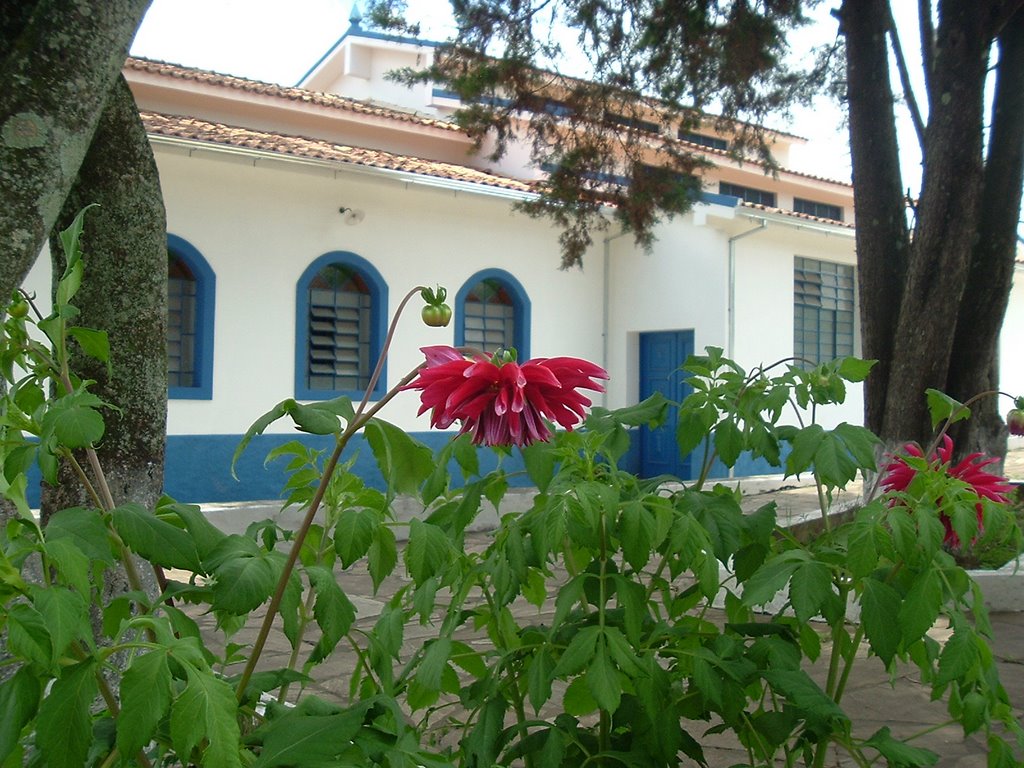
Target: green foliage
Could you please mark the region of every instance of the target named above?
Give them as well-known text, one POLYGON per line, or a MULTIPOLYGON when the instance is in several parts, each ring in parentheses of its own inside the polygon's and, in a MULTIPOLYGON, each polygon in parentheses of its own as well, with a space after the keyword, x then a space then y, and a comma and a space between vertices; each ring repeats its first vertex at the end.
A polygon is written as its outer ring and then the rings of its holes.
MULTIPOLYGON (((3 492, 23 512, 0 531, 0 616, 11 673, 0 684, 0 765, 377 766, 678 766, 683 758, 703 764, 703 734, 731 732, 751 765, 821 765, 827 749, 844 748, 858 765, 927 766, 938 757, 882 729, 864 740, 842 703, 853 665, 911 663, 966 733, 983 733, 992 766, 1019 765, 1024 733, 996 676, 983 600, 943 544, 945 519, 962 540, 999 535, 1020 542, 1012 514, 986 501, 984 534, 979 532, 976 493, 925 460, 907 459, 917 473, 905 491, 867 503, 840 526, 827 520, 807 542, 778 527, 773 504, 744 514, 740 491, 707 482, 714 461, 731 465, 747 454, 814 478, 824 502, 861 472, 874 470, 875 437, 851 424, 825 429, 814 422, 817 408, 843 400, 847 383, 863 380, 871 363, 847 359, 814 368, 745 371, 713 348, 685 363, 694 394, 676 405, 659 396, 622 410, 594 409, 583 428, 522 451, 527 475, 537 489, 527 510, 510 512, 502 506, 511 481, 502 468, 481 476, 475 448, 462 436, 433 453, 394 426, 356 410, 346 398, 308 406, 285 400, 255 422, 238 451, 280 417, 309 433, 335 435, 330 455, 291 441, 266 457, 285 464, 284 503, 307 514, 295 531, 264 520, 242 534, 223 534, 196 507, 162 499, 153 511, 103 498, 92 481, 96 506, 61 510, 41 529, 29 512, 17 477, 26 465, 88 451, 101 434, 104 407, 62 364, 65 339, 99 339, 68 328, 80 262, 70 257, 61 300, 46 328, 55 352, 32 342, 24 314, 5 322, 4 369, 32 372, 9 384, 0 414, 3 492), (679 408, 678 448, 703 456, 697 479, 640 478, 620 468, 633 428, 662 424, 671 407, 679 408), (116 566, 132 575, 135 559, 174 570, 161 596, 148 596, 138 587, 109 599, 101 587, 116 566), (387 487, 371 489, 338 457, 361 428, 387 487), (465 533, 486 503, 502 511, 498 526, 483 549, 466 548, 465 533), (333 681, 337 702, 309 695, 325 664, 349 654, 349 678, 333 681), (373 625, 347 595, 348 578, 369 578, 381 600, 373 625), (281 632, 293 652, 282 666, 268 668, 260 650, 268 632, 281 632), (941 646, 927 634, 939 619, 948 620, 952 633, 941 646), (406 524, 393 511, 398 499, 422 507, 406 524), (805 422, 783 424, 791 403, 801 408, 805 422), (45 578, 32 580, 27 569, 36 560, 45 578), (196 619, 205 613, 217 623, 201 630, 196 619)), ((947 422, 958 410, 935 396, 947 422)))
MULTIPOLYGON (((436 83, 457 94, 462 104, 454 118, 480 149, 485 143, 494 147, 490 159, 499 159, 525 132, 533 166, 546 169, 547 176, 538 186, 539 198, 518 204, 529 215, 550 217, 561 230, 562 267, 579 266, 596 233, 606 228, 608 203, 618 223, 635 236, 637 243, 650 248, 658 221, 687 211, 699 198, 701 173, 709 164, 700 148, 680 139, 691 133, 723 132, 729 136, 728 153, 737 160, 762 162, 768 169, 775 168, 764 120, 820 88, 833 58, 825 50, 803 60, 814 62, 807 69, 790 67, 785 56, 787 33, 805 24, 802 3, 715 3, 704 0, 679 0, 669 5, 632 2, 453 3, 457 36, 441 47, 433 65, 422 71, 403 70, 390 76, 406 84, 436 83), (571 28, 574 45, 588 56, 591 70, 586 80, 562 76, 566 56, 552 25, 571 28), (715 119, 702 112, 714 104, 715 119)), ((373 0, 368 15, 376 22, 404 32, 404 0, 373 0)))

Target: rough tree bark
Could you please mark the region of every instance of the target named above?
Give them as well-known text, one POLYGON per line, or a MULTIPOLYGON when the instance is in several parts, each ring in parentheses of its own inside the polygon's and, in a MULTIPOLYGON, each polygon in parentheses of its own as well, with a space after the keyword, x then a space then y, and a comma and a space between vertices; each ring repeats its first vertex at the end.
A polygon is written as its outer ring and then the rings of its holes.
MULTIPOLYGON (((999 56, 976 238, 954 339, 949 379, 949 393, 961 401, 981 392, 998 390, 998 341, 1013 282, 1017 222, 1021 208, 1024 172, 1024 10, 1018 10, 998 36, 999 56)), ((1006 428, 1001 418, 1007 403, 996 397, 987 397, 972 407, 972 416, 956 433, 957 442, 967 451, 997 454, 1005 449, 1006 428)))
MULTIPOLYGON (((166 218, 155 160, 130 89, 123 77, 117 78, 76 182, 64 205, 58 227, 65 228, 82 208, 93 203, 100 204, 86 215, 83 243, 85 271, 81 289, 74 299, 81 312, 79 324, 108 332, 112 354, 112 376, 103 364, 81 353, 74 355, 71 366, 79 376, 96 381, 91 391, 121 409, 105 413, 106 431, 97 452, 116 503, 135 502, 152 509, 162 492, 167 403, 166 380, 166 285, 167 273, 166 218)), ((43 516, 66 507, 91 503, 72 474, 63 472, 59 487, 44 489, 43 516)), ((56 235, 51 240, 55 277, 63 273, 64 260, 56 235)))
POLYGON ((149 0, 39 0, 35 2, 0 2, 0 145, 0 244, 0 297, 9 297, 31 267, 53 228, 86 153, 112 83, 119 74, 135 32, 149 4, 149 0))
POLYGON ((863 328, 862 349, 864 357, 879 360, 869 379, 865 401, 866 425, 876 432, 880 431, 886 407, 886 384, 889 380, 897 320, 909 255, 909 241, 889 66, 887 36, 888 0, 868 0, 861 3, 845 3, 841 12, 841 32, 845 35, 847 52, 847 95, 851 152, 853 164, 853 190, 856 215, 856 245, 858 254, 881 254, 875 258, 860 258, 858 263, 859 301, 863 328))
MULTIPOLYGON (((924 171, 912 237, 903 223, 906 208, 899 192, 898 146, 893 125, 885 37, 889 15, 886 0, 845 1, 839 14, 846 41, 852 164, 854 179, 864 353, 882 360, 866 382, 866 423, 891 446, 911 439, 926 443, 932 432, 923 391, 935 387, 963 401, 992 386, 999 332, 1012 278, 1013 236, 1020 200, 1020 124, 1024 119, 1020 93, 1021 71, 1014 52, 1024 2, 952 0, 943 3, 933 40, 927 41, 929 117, 923 140, 924 171), (995 97, 992 144, 983 161, 984 89, 990 50, 998 35, 1004 52, 999 66, 1004 75, 995 97)), ((980 446, 997 455, 1005 454, 1005 438, 992 401, 986 405, 990 415, 974 421, 958 447, 961 452, 980 446)))

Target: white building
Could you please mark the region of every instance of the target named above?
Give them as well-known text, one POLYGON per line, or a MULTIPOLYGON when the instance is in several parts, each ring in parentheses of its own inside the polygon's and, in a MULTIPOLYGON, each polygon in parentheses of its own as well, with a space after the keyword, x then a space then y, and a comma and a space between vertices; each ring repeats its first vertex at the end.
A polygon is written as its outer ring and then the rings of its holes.
MULTIPOLYGON (((459 103, 431 86, 409 89, 384 79, 390 69, 429 64, 435 47, 362 29, 357 21, 294 89, 133 58, 124 69, 151 137, 167 207, 170 253, 170 388, 166 488, 182 502, 275 498, 284 479, 279 467, 262 467, 266 450, 302 436, 282 420, 252 443, 239 466, 240 484, 230 478, 229 459, 249 425, 278 400, 360 396, 388 322, 407 291, 418 285, 446 285, 456 317, 447 329, 428 328, 419 321, 418 299, 401 320, 378 395, 421 362, 420 346, 439 344, 514 344, 522 358, 572 355, 601 363, 611 375, 601 406, 626 406, 660 388, 679 398, 683 384, 672 372, 689 353, 716 345, 747 368, 797 355, 818 359, 859 352, 851 185, 787 170, 770 177, 758 163, 736 164, 722 150, 729 138, 709 132, 686 137, 715 164, 704 178, 705 196, 692 212, 662 225, 650 255, 613 230, 584 257, 584 270, 561 271, 556 229, 511 210, 512 203, 527 196, 538 173, 513 151, 496 166, 469 152, 472 143, 447 118, 459 103)), ((687 473, 668 430, 639 439, 632 459, 638 471, 687 473)), ((409 391, 391 402, 381 415, 435 446, 448 436, 428 431, 427 416, 417 418, 418 397, 409 391)), ((862 420, 861 393, 854 388, 845 406, 827 415, 832 422, 862 420)), ((1024 362, 1004 353, 1006 388, 1024 392, 1024 362)), ((1012 339, 1024 328, 1020 269, 1008 322, 1012 339)), ((784 169, 796 136, 776 134, 773 154, 784 169)), ((740 473, 767 469, 741 463, 740 473)), ((363 449, 360 466, 369 466, 369 451, 363 449)))

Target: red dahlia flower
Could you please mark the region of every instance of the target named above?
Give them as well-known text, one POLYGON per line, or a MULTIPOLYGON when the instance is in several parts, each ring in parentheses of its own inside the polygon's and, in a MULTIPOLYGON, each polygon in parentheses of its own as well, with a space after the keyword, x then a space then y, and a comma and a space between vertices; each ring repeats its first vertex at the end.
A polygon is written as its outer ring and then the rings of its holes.
POLYGON ((427 363, 417 378, 404 388, 421 390, 421 414, 431 409, 431 426, 444 430, 458 420, 461 424, 460 433, 472 434, 474 443, 491 446, 513 444, 522 446, 549 439, 551 433, 544 419, 550 419, 569 431, 585 416, 585 409, 592 401, 576 390, 580 388, 602 392, 605 388, 594 379, 608 379, 607 372, 603 368, 581 359, 566 357, 535 359, 524 363, 493 361, 482 356, 469 360, 451 346, 422 347, 427 363))
MULTIPOLYGON (((1008 502, 1007 494, 1012 488, 1003 478, 986 471, 985 467, 999 460, 995 458, 983 458, 981 453, 973 453, 955 465, 951 466, 953 444, 948 435, 944 435, 942 443, 928 460, 948 474, 968 484, 979 497, 1002 503, 1008 502)), ((882 485, 886 491, 905 491, 913 480, 917 472, 902 456, 894 456, 884 470, 882 485)), ((947 515, 940 512, 945 531, 944 544, 957 548, 960 542, 947 515)), ((918 445, 912 443, 904 446, 904 453, 919 458, 923 457, 923 452, 918 445)), ((976 507, 979 532, 983 525, 983 505, 979 502, 976 507)))

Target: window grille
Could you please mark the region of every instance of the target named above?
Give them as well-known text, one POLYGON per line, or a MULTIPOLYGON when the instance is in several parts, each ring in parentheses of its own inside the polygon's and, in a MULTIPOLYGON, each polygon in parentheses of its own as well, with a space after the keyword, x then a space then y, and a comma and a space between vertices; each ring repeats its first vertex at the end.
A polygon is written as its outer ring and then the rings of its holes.
POLYGON ((197 387, 197 362, 196 357, 197 343, 197 282, 193 273, 181 258, 169 252, 168 260, 167 333, 167 363, 169 387, 197 387))
POLYGON ((464 342, 466 346, 478 348, 490 354, 502 348, 511 348, 516 346, 515 335, 516 314, 513 300, 506 288, 497 279, 485 279, 475 285, 466 296, 463 312, 464 342))
POLYGON ((308 316, 307 372, 306 383, 308 390, 362 390, 368 386, 371 372, 371 350, 372 296, 366 281, 354 270, 342 264, 330 264, 314 276, 308 287, 309 311, 308 316))
POLYGON ((793 211, 821 218, 837 221, 843 221, 843 211, 842 207, 836 205, 828 204, 800 198, 795 198, 793 211))
POLYGON ((794 282, 794 356, 803 360, 805 365, 816 365, 833 359, 852 355, 854 351, 854 270, 852 266, 801 257, 795 259, 794 282))
POLYGON ((719 183, 719 193, 723 195, 727 195, 740 198, 748 202, 763 205, 770 207, 776 207, 776 196, 774 192, 757 189, 734 184, 723 181, 719 183))

